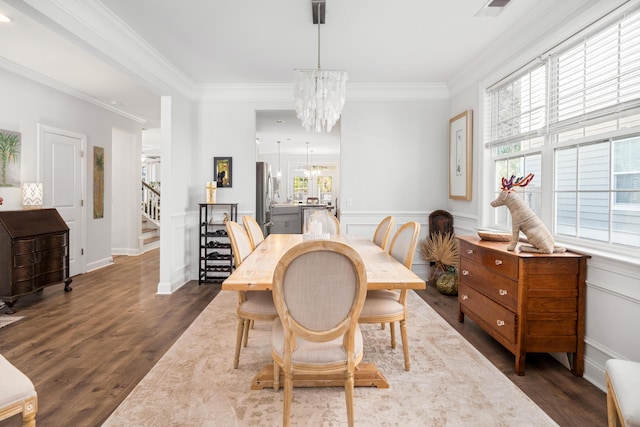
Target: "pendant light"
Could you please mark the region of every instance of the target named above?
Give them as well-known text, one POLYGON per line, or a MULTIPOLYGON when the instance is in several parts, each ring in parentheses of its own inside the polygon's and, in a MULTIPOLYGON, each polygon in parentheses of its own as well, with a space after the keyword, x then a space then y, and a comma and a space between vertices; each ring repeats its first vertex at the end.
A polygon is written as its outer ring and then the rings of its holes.
POLYGON ((276 175, 279 180, 282 176, 281 163, 281 156, 280 147, 281 141, 277 141, 278 147, 278 167, 276 175))

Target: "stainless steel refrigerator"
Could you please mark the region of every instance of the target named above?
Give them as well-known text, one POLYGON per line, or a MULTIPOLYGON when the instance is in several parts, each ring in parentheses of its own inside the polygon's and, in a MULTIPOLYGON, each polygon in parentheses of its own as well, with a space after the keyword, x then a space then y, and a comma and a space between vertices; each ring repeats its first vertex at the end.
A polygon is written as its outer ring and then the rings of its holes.
POLYGON ((265 236, 269 235, 270 217, 270 208, 273 198, 273 192, 271 176, 271 168, 268 162, 256 162, 256 220, 260 225, 265 236))

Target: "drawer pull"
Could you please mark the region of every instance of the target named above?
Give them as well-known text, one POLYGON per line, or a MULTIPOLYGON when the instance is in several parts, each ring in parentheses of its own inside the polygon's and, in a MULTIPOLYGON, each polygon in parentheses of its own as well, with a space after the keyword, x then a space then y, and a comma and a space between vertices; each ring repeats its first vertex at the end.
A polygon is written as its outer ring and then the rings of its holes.
POLYGON ((496 259, 495 261, 495 265, 500 266, 498 265, 502 265, 503 261, 499 259, 496 259))
POLYGON ((502 296, 508 295, 506 294, 508 293, 507 290, 503 289, 502 289, 499 290, 499 295, 502 296))
POLYGON ((469 299, 468 295, 464 294, 461 296, 462 301, 463 300, 467 300, 469 299))
POLYGON ((471 249, 467 249, 466 253, 469 255, 473 254, 474 252, 475 251, 471 249))
POLYGON ((465 276, 469 275, 469 271, 467 270, 462 270, 462 275, 465 276))
POLYGON ((497 326, 504 326, 505 324, 506 323, 502 320, 497 320, 497 326))

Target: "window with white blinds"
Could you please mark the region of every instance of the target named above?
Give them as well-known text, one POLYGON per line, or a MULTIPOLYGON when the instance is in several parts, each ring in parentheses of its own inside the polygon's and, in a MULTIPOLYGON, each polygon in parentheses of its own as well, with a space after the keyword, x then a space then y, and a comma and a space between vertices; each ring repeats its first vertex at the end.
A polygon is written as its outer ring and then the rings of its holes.
MULTIPOLYGON (((558 239, 577 239, 590 245, 640 250, 640 10, 626 13, 604 28, 588 31, 546 55, 544 61, 540 60, 487 90, 485 99, 489 113, 486 123, 492 174, 498 184, 500 177, 525 176, 532 171, 536 176, 523 193, 524 199, 552 230, 558 239), (540 194, 553 194, 554 197, 541 197, 540 194), (543 203, 554 204, 545 209, 543 203)), ((493 226, 509 227, 510 216, 497 208, 493 226)))

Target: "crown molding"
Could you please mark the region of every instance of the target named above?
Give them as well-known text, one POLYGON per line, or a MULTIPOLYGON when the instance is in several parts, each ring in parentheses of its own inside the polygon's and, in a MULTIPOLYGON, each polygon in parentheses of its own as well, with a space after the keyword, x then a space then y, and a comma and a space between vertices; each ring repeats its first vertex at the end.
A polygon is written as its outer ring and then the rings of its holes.
POLYGON ((160 93, 169 94, 176 92, 189 99, 193 100, 197 98, 197 94, 194 90, 194 83, 182 72, 128 26, 116 15, 97 0, 22 0, 27 4, 94 49, 111 60, 113 65, 124 68, 130 73, 144 80, 146 84, 160 93))
POLYGON ((1 57, 0 58, 0 67, 19 76, 36 82, 76 98, 87 102, 141 124, 147 123, 147 119, 131 114, 93 97, 86 94, 56 80, 50 78, 30 69, 1 57))
POLYGON ((556 2, 547 9, 541 11, 536 15, 529 15, 512 27, 508 31, 496 44, 471 61, 450 80, 449 85, 452 97, 457 95, 466 89, 481 82, 485 80, 500 78, 520 68, 541 55, 560 40, 566 39, 586 25, 594 22, 624 5, 628 8, 636 6, 640 3, 638 0, 610 0, 606 2, 599 0, 590 0, 578 8, 572 7, 571 3, 556 2), (551 18, 541 20, 542 16, 551 18))
MULTIPOLYGON (((445 100, 449 99, 449 90, 445 83, 373 83, 367 84, 347 83, 347 101, 372 101, 445 100)), ((196 85, 195 88, 199 94, 198 100, 204 102, 243 102, 266 101, 293 101, 293 86, 291 82, 285 84, 220 84, 196 85)))

